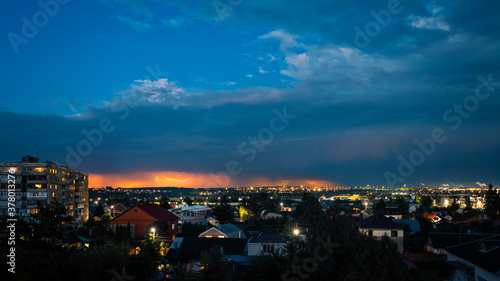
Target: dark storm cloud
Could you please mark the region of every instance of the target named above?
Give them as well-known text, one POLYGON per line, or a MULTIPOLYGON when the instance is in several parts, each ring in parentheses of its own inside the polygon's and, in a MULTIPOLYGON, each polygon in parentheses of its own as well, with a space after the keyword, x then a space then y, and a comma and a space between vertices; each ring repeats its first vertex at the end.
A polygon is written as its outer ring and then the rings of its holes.
MULTIPOLYGON (((203 173, 224 171, 229 160, 239 161, 243 169, 238 179, 265 177, 273 179, 294 178, 325 180, 352 185, 388 185, 383 175, 387 170, 397 174, 400 155, 406 159, 417 147, 414 141, 430 138, 433 130, 442 128, 447 137, 404 182, 410 184, 434 184, 449 183, 500 182, 498 167, 500 134, 499 125, 500 87, 496 86, 489 97, 478 101, 477 108, 458 120, 462 123, 454 130, 459 113, 453 113, 454 121, 443 118, 443 114, 474 94, 481 82, 478 76, 500 82, 500 46, 497 34, 500 21, 495 13, 500 6, 499 2, 446 1, 442 2, 400 1, 401 12, 392 15, 389 23, 363 48, 356 47, 354 27, 363 28, 374 19, 371 11, 387 10, 389 1, 241 1, 221 22, 211 1, 175 1, 187 15, 200 17, 224 28, 256 30, 262 35, 251 44, 274 44, 279 51, 268 51, 278 59, 275 76, 287 82, 281 87, 244 87, 233 90, 184 89, 165 79, 143 81, 100 106, 84 106, 85 115, 68 117, 19 114, 1 111, 0 120, 8 120, 0 142, 5 160, 18 160, 20 153, 32 148, 43 152, 40 158, 66 160, 68 146, 74 149, 87 137, 81 131, 98 129, 101 120, 111 120, 114 131, 103 134, 102 142, 94 146, 90 154, 82 158, 79 168, 96 173, 124 173, 136 171, 181 171, 203 173), (249 162, 249 154, 238 153, 239 145, 266 128, 275 114, 272 109, 282 111, 285 106, 290 114, 296 115, 283 131, 275 133, 272 141, 249 162), (128 114, 115 108, 123 103, 118 96, 128 97, 136 106, 129 108, 128 114)), ((155 0, 137 6, 138 1, 110 1, 115 4, 120 2, 130 9, 152 12, 148 5, 159 5, 155 0)))

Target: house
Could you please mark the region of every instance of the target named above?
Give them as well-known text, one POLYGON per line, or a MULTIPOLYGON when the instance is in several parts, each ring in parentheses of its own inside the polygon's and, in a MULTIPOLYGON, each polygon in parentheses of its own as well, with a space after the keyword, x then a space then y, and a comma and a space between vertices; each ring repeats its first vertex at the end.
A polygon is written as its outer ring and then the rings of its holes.
POLYGON ((153 204, 139 204, 130 208, 120 215, 111 221, 113 232, 116 232, 117 226, 128 226, 130 223, 131 239, 144 239, 147 227, 154 222, 166 222, 170 231, 169 232, 168 236, 163 239, 168 241, 172 241, 178 233, 178 223, 179 217, 159 205, 153 204))
POLYGON ((63 241, 63 247, 69 247, 69 248, 73 247, 80 248, 85 247, 83 246, 88 247, 90 243, 91 233, 91 229, 83 229, 79 230, 70 232, 64 234, 63 241))
POLYGON ((458 215, 453 218, 453 222, 460 223, 471 224, 469 223, 477 221, 480 222, 487 221, 491 221, 491 219, 485 212, 473 210, 467 212, 460 215, 458 215))
POLYGON ((425 213, 424 212, 423 217, 429 219, 434 223, 438 223, 443 219, 437 215, 429 213, 425 213))
POLYGON ((358 223, 359 230, 363 233, 373 237, 378 240, 381 240, 384 235, 387 235, 397 246, 399 252, 403 254, 403 245, 404 235, 403 226, 400 224, 395 222, 391 219, 382 214, 376 214, 369 217, 358 223))
POLYGON ((500 235, 493 235, 490 237, 481 239, 452 246, 447 249, 447 262, 439 277, 447 278, 447 280, 476 280, 481 281, 490 280, 494 281, 495 280, 500 281, 500 235))
POLYGON ((240 228, 230 223, 227 223, 227 224, 216 226, 209 229, 205 231, 198 236, 200 238, 247 238, 243 232, 240 228))
POLYGON ((465 243, 468 243, 482 239, 489 238, 495 235, 490 234, 480 234, 458 233, 448 233, 430 232, 428 236, 428 241, 425 247, 427 251, 432 253, 446 257, 448 248, 465 243))
POLYGON ((414 219, 395 219, 394 221, 404 226, 404 225, 408 225, 412 233, 415 233, 421 231, 421 228, 418 220, 414 219))
POLYGON ((186 272, 192 274, 199 272, 201 269, 200 259, 202 251, 208 251, 214 247, 219 248, 222 253, 224 258, 233 270, 233 274, 236 274, 241 267, 249 262, 249 259, 246 251, 247 239, 229 238, 222 239, 216 238, 199 238, 186 237, 182 238, 177 238, 173 241, 165 258, 169 271, 180 271, 179 264, 186 268, 186 272))
POLYGON ((265 219, 276 219, 283 218, 283 215, 281 213, 270 211, 263 211, 262 213, 262 217, 265 219))
POLYGON ((185 222, 196 223, 200 223, 204 225, 208 224, 207 218, 211 216, 212 210, 211 208, 203 205, 196 205, 190 206, 184 205, 180 205, 170 210, 172 213, 179 217, 179 225, 185 222))
POLYGON ((284 250, 286 243, 282 237, 277 233, 260 233, 259 236, 255 236, 251 237, 248 241, 248 256, 256 256, 262 253, 279 252, 284 250))
POLYGON ((112 211, 111 210, 111 214, 113 217, 118 216, 130 208, 134 206, 135 205, 129 202, 124 202, 126 203, 119 203, 111 207, 112 211))

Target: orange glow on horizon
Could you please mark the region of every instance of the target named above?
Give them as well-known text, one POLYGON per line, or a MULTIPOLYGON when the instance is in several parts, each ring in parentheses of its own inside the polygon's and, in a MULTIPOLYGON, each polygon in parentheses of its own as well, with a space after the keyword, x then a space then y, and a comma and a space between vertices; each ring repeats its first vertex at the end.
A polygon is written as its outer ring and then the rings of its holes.
MULTIPOLYGON (((226 177, 221 175, 167 171, 161 172, 138 172, 119 174, 89 174, 89 187, 102 187, 111 186, 115 188, 121 187, 124 188, 147 187, 178 187, 197 188, 224 187, 228 187, 228 181, 226 177)), ((229 183, 230 187, 243 186, 298 186, 302 185, 309 186, 314 184, 316 186, 333 186, 332 182, 326 181, 315 181, 299 179, 285 179, 276 181, 268 178, 261 177, 246 181, 240 181, 236 182, 231 179, 229 183)))

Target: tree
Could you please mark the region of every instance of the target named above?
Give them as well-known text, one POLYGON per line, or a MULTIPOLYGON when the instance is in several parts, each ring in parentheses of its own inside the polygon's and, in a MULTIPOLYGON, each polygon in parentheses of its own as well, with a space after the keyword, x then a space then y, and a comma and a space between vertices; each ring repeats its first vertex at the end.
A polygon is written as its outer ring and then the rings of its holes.
POLYGON ((186 197, 184 200, 184 201, 188 206, 192 206, 193 202, 193 201, 190 197, 186 197))
POLYGON ((213 214, 222 224, 232 221, 234 217, 234 215, 229 203, 225 194, 224 194, 221 199, 221 204, 214 209, 213 214))
POLYGON ((180 227, 180 232, 178 236, 181 237, 198 237, 199 234, 203 232, 207 229, 206 226, 200 223, 183 222, 180 227))
POLYGON ((386 205, 384 200, 381 197, 378 202, 374 207, 374 210, 379 211, 384 211, 386 209, 386 205))
POLYGON ((231 273, 228 269, 228 264, 223 260, 223 256, 222 249, 217 246, 213 246, 210 250, 201 252, 201 256, 200 261, 202 270, 200 280, 205 281, 229 281, 231 277, 231 273))
POLYGON ((238 211, 239 209, 240 218, 244 221, 245 221, 250 218, 254 216, 254 213, 249 209, 244 206, 239 206, 238 211))
POLYGON ((488 190, 485 195, 485 211, 489 217, 490 216, 493 219, 497 219, 500 215, 500 196, 497 191, 497 189, 493 188, 492 184, 490 183, 488 187, 488 190))
POLYGON ((432 205, 433 201, 431 197, 429 196, 421 196, 420 198, 420 202, 419 202, 425 210, 429 210, 432 205))
POLYGON ((102 205, 103 204, 99 204, 96 209, 93 215, 94 216, 96 216, 100 218, 104 213, 104 209, 102 205))
POLYGON ((33 236, 37 239, 48 238, 59 239, 63 239, 63 232, 64 226, 72 222, 72 217, 67 216, 67 211, 65 206, 61 203, 57 201, 54 201, 45 205, 38 205, 38 213, 33 216, 35 222, 33 226, 33 236))

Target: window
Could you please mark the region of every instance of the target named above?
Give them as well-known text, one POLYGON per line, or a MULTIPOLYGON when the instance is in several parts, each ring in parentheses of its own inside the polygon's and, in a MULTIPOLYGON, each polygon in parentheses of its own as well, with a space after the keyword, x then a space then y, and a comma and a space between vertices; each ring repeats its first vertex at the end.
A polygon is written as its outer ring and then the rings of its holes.
POLYGON ((391 231, 391 237, 397 237, 398 235, 398 231, 393 231, 395 230, 391 231))
POLYGON ((225 238, 225 236, 221 235, 219 235, 218 238, 225 238))
POLYGON ((368 230, 368 234, 371 238, 373 235, 373 230, 368 230))
POLYGON ((175 227, 175 224, 172 224, 172 228, 174 231, 175 227))
POLYGON ((42 185, 40 184, 35 184, 35 188, 40 189, 42 188, 42 185))
POLYGON ((487 215, 483 215, 483 219, 488 219, 488 216, 487 215))
POLYGON ((35 171, 40 172, 44 172, 45 170, 45 168, 43 167, 36 167, 32 169, 35 171))
POLYGON ((481 215, 478 215, 478 219, 481 219, 481 215))

